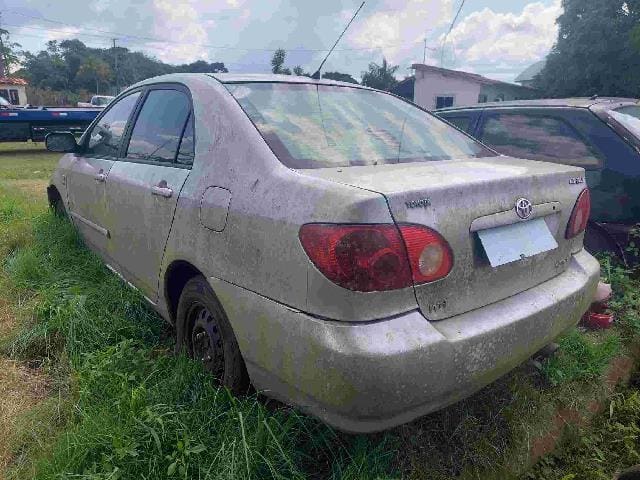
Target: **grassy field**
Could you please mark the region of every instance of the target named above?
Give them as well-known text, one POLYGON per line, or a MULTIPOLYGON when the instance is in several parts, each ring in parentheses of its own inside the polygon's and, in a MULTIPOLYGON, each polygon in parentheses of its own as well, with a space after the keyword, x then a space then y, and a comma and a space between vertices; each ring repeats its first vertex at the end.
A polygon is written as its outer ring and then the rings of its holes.
POLYGON ((560 353, 537 369, 528 364, 461 403, 380 435, 343 435, 294 410, 255 396, 238 398, 215 386, 197 364, 172 354, 172 333, 135 292, 126 287, 86 250, 70 225, 47 211, 44 190, 58 156, 44 152, 38 145, 0 145, 0 400, 0 478, 12 479, 123 479, 204 478, 219 479, 379 479, 402 478, 425 479, 553 479, 610 478, 617 469, 640 462, 637 435, 640 407, 635 385, 618 391, 603 414, 564 437, 561 450, 532 465, 531 445, 550 428, 558 408, 586 409, 594 395, 604 395, 603 375, 612 358, 630 350, 640 332, 638 281, 618 268, 608 266, 603 270, 618 291, 615 307, 621 319, 615 330, 588 334, 574 330, 562 339, 560 353))

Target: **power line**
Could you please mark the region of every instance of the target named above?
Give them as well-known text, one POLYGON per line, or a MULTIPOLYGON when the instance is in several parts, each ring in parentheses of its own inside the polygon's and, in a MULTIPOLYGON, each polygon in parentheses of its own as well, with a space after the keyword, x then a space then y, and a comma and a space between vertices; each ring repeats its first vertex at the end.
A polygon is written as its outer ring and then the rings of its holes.
MULTIPOLYGON (((72 24, 42 17, 38 17, 11 10, 11 13, 32 19, 54 23, 70 27, 76 29, 75 35, 80 35, 111 39, 115 36, 125 39, 134 39, 146 42, 189 45, 190 46, 198 46, 212 49, 242 51, 252 51, 275 52, 278 48, 243 48, 237 47, 206 44, 201 44, 190 42, 182 42, 157 38, 104 30, 82 27, 72 24), (89 31, 98 32, 101 34, 89 33, 84 33, 81 31, 89 31)), ((337 52, 360 51, 371 51, 386 48, 393 48, 422 43, 422 41, 416 41, 416 42, 380 45, 373 47, 357 47, 336 49, 337 52)), ((4 24, 17 28, 24 28, 70 34, 71 32, 65 30, 55 29, 39 26, 4 24)), ((320 53, 327 53, 330 49, 293 48, 291 49, 284 49, 289 53, 305 52, 320 53)), ((434 47, 430 47, 430 50, 438 50, 434 47)))

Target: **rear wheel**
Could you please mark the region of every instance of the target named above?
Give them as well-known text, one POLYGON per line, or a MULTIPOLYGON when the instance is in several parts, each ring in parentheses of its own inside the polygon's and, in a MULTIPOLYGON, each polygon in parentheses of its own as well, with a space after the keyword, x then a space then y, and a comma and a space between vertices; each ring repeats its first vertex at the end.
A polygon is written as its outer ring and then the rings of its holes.
POLYGON ((225 313, 210 286, 203 276, 198 275, 187 282, 181 294, 177 311, 177 321, 182 323, 185 328, 185 341, 190 357, 201 362, 220 384, 227 387, 235 393, 245 393, 249 385, 249 378, 234 334, 225 313))

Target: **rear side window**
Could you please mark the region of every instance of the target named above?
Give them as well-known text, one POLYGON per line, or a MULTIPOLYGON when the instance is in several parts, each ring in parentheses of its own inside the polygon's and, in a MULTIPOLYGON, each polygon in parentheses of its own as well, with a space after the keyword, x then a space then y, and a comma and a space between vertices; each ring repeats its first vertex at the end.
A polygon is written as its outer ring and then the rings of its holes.
POLYGON ((579 166, 585 168, 597 168, 600 164, 600 159, 592 146, 567 122, 559 118, 549 116, 517 114, 491 114, 484 123, 482 135, 482 141, 503 154, 515 157, 579 166))
POLYGON ((151 90, 145 100, 136 120, 129 143, 126 156, 130 159, 143 161, 171 163, 175 160, 185 126, 190 114, 190 103, 186 94, 180 90, 151 90))
POLYGON ((178 153, 177 160, 176 158, 177 163, 184 165, 192 165, 194 156, 194 137, 193 114, 190 114, 183 134, 178 153))
POLYGON ((640 106, 632 105, 628 106, 624 106, 608 112, 610 116, 625 127, 639 139, 640 139, 640 106))
POLYGON ((470 117, 466 116, 453 116, 443 115, 442 117, 449 122, 454 125, 461 130, 467 132, 469 128, 470 117))
POLYGON ((100 119, 92 129, 89 135, 88 144, 85 154, 97 156, 117 157, 119 151, 127 122, 137 102, 140 92, 136 92, 117 101, 100 119))
POLYGON ((388 94, 364 89, 326 85, 275 83, 241 83, 226 86, 258 129, 279 160, 288 167, 302 169, 432 161, 496 155, 439 119, 411 104, 388 94))

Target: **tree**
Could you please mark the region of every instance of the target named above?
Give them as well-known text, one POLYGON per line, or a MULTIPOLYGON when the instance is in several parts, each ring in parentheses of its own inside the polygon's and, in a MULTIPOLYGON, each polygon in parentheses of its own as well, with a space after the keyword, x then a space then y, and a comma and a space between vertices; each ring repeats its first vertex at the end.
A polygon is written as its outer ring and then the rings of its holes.
POLYGON ((66 69, 69 83, 72 83, 76 76, 78 71, 88 54, 86 45, 79 40, 74 39, 72 40, 65 40, 59 43, 59 52, 64 62, 66 69))
POLYGON ((299 76, 309 76, 311 75, 305 72, 304 71, 303 67, 299 65, 298 65, 293 68, 293 74, 299 76))
POLYGON ((559 27, 558 39, 547 58, 546 66, 534 82, 535 86, 551 97, 586 96, 596 95, 607 96, 624 96, 635 97, 640 96, 640 55, 634 45, 640 46, 640 33, 637 29, 640 19, 640 0, 562 0, 563 12, 557 20, 559 27))
POLYGON ((111 69, 107 63, 94 56, 89 56, 80 67, 78 71, 77 77, 79 81, 83 82, 87 85, 91 85, 89 89, 93 87, 89 82, 95 82, 95 92, 97 95, 100 91, 100 83, 106 83, 111 79, 112 75, 111 69))
POLYGON ((286 51, 283 49, 277 49, 274 54, 271 60, 272 72, 275 74, 282 74, 291 75, 290 69, 283 67, 286 57, 286 51))
POLYGON ((322 73, 322 78, 332 79, 333 80, 351 83, 358 84, 358 81, 355 79, 349 74, 337 72, 327 72, 323 74, 322 73))
POLYGON ((630 34, 630 39, 633 46, 640 52, 640 25, 636 25, 638 26, 634 27, 630 34))
POLYGON ((14 68, 20 64, 20 57, 22 53, 19 49, 21 45, 17 43, 11 42, 8 31, 0 28, 0 56, 4 67, 4 71, 0 71, 0 76, 8 75, 14 68))
POLYGON ((78 91, 83 90, 98 90, 103 93, 110 92, 115 83, 114 71, 116 54, 118 59, 118 82, 120 86, 127 86, 148 78, 174 72, 200 72, 207 73, 228 72, 223 62, 208 62, 201 60, 187 64, 177 65, 166 64, 141 52, 133 52, 124 47, 92 48, 77 39, 70 39, 60 42, 52 41, 47 43, 46 49, 36 53, 24 52, 21 73, 33 87, 56 90, 78 91))
POLYGON ((398 70, 399 66, 390 66, 385 58, 383 58, 382 66, 375 63, 370 63, 368 67, 368 71, 362 73, 362 85, 381 90, 390 91, 398 82, 394 75, 397 70, 398 70))
POLYGON ((56 41, 48 41, 46 50, 39 51, 36 55, 26 52, 24 54, 24 68, 32 86, 57 90, 64 90, 69 88, 69 80, 67 68, 59 46, 56 41))
POLYGON ((227 73, 228 71, 223 62, 219 62, 209 63, 203 60, 199 60, 188 64, 179 65, 175 67, 175 72, 194 73, 227 73))

